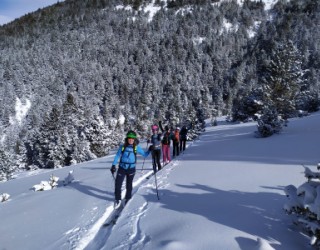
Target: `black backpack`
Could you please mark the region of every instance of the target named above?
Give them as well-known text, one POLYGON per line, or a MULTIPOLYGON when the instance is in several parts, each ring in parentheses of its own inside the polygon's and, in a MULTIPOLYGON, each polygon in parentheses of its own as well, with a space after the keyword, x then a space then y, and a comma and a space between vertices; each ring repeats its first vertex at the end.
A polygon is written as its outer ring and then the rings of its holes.
POLYGON ((166 132, 164 135, 163 139, 162 140, 162 144, 166 145, 170 145, 170 132, 166 132))

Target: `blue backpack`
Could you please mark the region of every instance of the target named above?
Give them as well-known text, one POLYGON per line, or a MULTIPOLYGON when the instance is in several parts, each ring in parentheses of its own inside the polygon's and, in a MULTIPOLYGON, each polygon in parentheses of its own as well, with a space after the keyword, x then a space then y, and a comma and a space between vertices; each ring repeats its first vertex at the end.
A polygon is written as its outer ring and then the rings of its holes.
POLYGON ((130 148, 130 147, 123 145, 122 148, 122 152, 120 160, 120 163, 131 164, 136 163, 136 161, 137 155, 136 157, 137 151, 137 145, 134 144, 133 147, 133 151, 130 150, 126 150, 130 148), (131 156, 129 155, 133 152, 134 154, 135 159, 134 162, 123 162, 122 160, 124 156, 125 153, 127 153, 127 159, 131 156))

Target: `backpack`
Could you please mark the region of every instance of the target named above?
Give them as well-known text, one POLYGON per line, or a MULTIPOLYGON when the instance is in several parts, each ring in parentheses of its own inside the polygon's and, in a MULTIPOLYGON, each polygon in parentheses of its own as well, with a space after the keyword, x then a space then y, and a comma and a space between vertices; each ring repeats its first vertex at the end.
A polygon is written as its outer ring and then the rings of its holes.
POLYGON ((162 138, 162 143, 165 145, 170 145, 170 132, 166 132, 164 135, 163 140, 162 138))
POLYGON ((174 136, 174 140, 177 142, 179 142, 180 136, 179 131, 175 131, 174 136))
MULTIPOLYGON (((137 157, 137 146, 135 143, 133 146, 133 150, 135 157, 135 162, 133 163, 136 163, 137 157)), ((122 159, 121 161, 122 157, 124 151, 125 153, 125 151, 127 147, 128 146, 123 145, 122 148, 122 152, 121 150, 122 154, 121 155, 120 162, 122 162, 122 159)))
POLYGON ((148 143, 152 142, 150 143, 155 144, 158 142, 161 142, 161 134, 159 133, 160 134, 152 135, 151 134, 150 140, 149 138, 148 143))

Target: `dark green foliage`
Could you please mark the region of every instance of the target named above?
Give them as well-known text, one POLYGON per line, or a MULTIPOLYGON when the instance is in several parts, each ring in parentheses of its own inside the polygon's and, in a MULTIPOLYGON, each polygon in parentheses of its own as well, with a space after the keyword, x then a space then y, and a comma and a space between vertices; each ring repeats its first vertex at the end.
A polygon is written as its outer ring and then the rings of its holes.
POLYGON ((257 118, 263 109, 264 105, 263 100, 263 90, 261 89, 257 89, 252 91, 252 92, 240 99, 235 99, 233 105, 232 113, 232 117, 234 121, 242 121, 244 122, 250 120, 250 119, 257 120, 257 118))
POLYGON ((295 101, 296 97, 301 90, 300 85, 302 85, 302 79, 303 75, 301 67, 301 59, 296 49, 293 45, 291 41, 276 46, 269 58, 264 65, 265 70, 261 81, 264 91, 264 100, 265 104, 275 107, 278 113, 285 119, 294 116, 295 110, 295 101))
POLYGON ((310 112, 315 112, 319 110, 319 106, 320 104, 319 99, 320 101, 318 93, 310 91, 303 91, 296 97, 296 101, 295 104, 296 110, 298 110, 310 112))
MULTIPOLYGON (((211 2, 212 1, 204 0, 168 0, 167 3, 167 8, 180 8, 185 6, 202 5, 206 4, 211 2)), ((214 0, 213 2, 215 2, 214 0)))
POLYGON ((0 181, 8 180, 11 179, 12 176, 11 176, 15 169, 14 168, 14 162, 10 157, 9 153, 5 152, 4 150, 0 149, 0 181))
MULTIPOLYGON (((319 91, 319 70, 316 57, 317 51, 314 46, 319 46, 319 32, 316 27, 320 16, 316 11, 319 7, 318 1, 278 1, 275 7, 272 11, 275 18, 273 21, 262 24, 257 37, 257 42, 250 54, 255 56, 256 61, 250 56, 251 63, 257 63, 257 72, 258 84, 264 88, 265 95, 263 101, 264 105, 270 105, 276 108, 281 116, 285 118, 294 116, 301 111, 306 111, 317 110, 319 101, 318 95, 319 91), (311 11, 310 6, 316 8, 311 11)), ((240 114, 243 110, 242 94, 236 98, 233 108, 235 116, 239 110, 240 114)), ((242 118, 243 114, 237 116, 242 118)), ((251 116, 245 113, 244 116, 251 116)))
POLYGON ((285 124, 285 121, 281 118, 277 112, 277 110, 273 108, 265 108, 262 112, 261 116, 258 120, 258 132, 259 136, 264 137, 268 137, 274 134, 275 133, 279 133, 282 129, 285 124))
POLYGON ((297 116, 297 112, 296 101, 302 90, 302 86, 306 87, 303 82, 302 59, 299 53, 291 41, 286 41, 279 43, 274 43, 270 49, 270 53, 260 64, 261 70, 260 81, 263 91, 263 97, 262 99, 264 106, 263 114, 258 122, 258 131, 263 138, 279 132, 282 130, 283 123, 283 119, 286 120, 291 117, 297 116))

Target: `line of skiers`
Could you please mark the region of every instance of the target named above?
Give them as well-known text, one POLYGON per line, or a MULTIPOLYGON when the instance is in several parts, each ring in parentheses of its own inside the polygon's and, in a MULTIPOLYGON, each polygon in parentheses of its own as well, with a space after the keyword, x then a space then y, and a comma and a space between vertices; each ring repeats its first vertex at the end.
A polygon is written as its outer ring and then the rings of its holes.
POLYGON ((154 172, 161 170, 163 166, 171 161, 170 152, 170 147, 171 139, 173 142, 173 157, 178 156, 180 152, 185 150, 188 130, 184 125, 181 130, 177 127, 171 130, 167 124, 164 129, 160 120, 159 126, 155 125, 152 126, 152 134, 146 143, 152 143, 145 152, 138 144, 137 135, 134 131, 130 131, 126 134, 125 143, 120 146, 114 158, 110 171, 115 179, 115 199, 114 208, 116 209, 121 206, 121 188, 125 177, 126 179, 126 185, 125 204, 131 199, 132 193, 132 185, 136 169, 136 155, 137 153, 146 158, 151 152, 152 154, 153 168, 154 172), (119 165, 116 177, 114 177, 114 173, 116 172, 116 166, 119 161, 119 165), (161 165, 161 150, 162 148, 163 161, 163 165, 161 165), (159 130, 160 127, 161 133, 159 130))
POLYGON ((152 151, 153 165, 156 170, 160 170, 161 166, 168 164, 171 160, 170 152, 170 148, 171 140, 173 143, 173 157, 179 156, 179 153, 185 150, 187 138, 188 129, 184 125, 180 131, 179 127, 174 128, 170 128, 167 124, 164 129, 160 120, 159 125, 159 128, 156 124, 152 126, 152 134, 148 142, 152 144, 152 151), (160 159, 161 155, 161 149, 162 147, 163 164, 161 165, 160 159))

